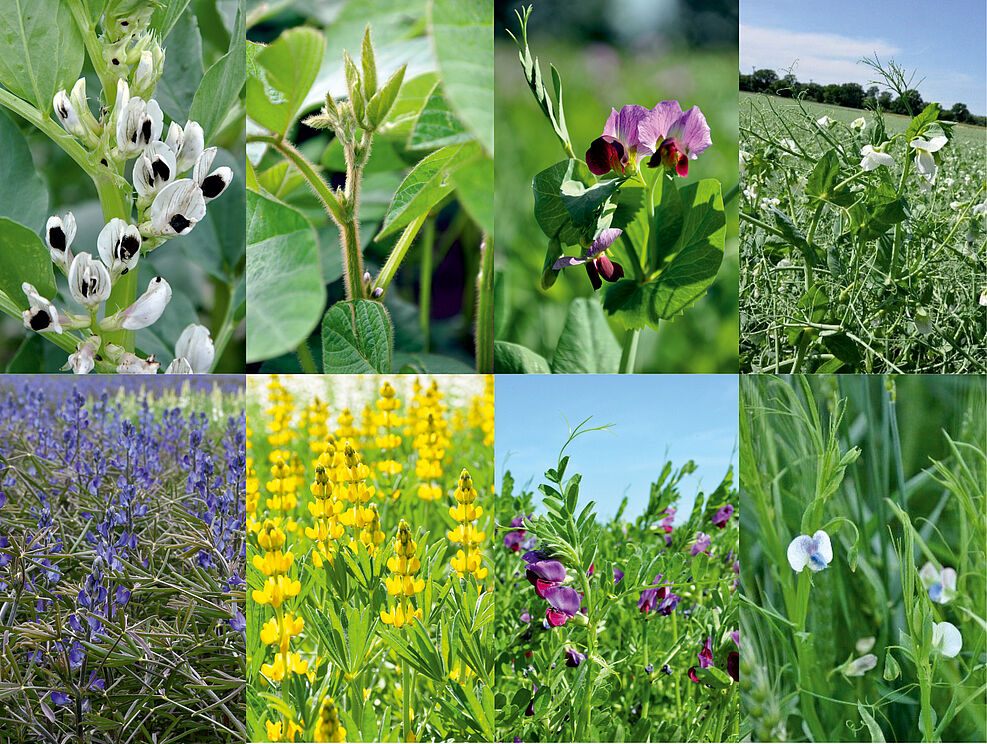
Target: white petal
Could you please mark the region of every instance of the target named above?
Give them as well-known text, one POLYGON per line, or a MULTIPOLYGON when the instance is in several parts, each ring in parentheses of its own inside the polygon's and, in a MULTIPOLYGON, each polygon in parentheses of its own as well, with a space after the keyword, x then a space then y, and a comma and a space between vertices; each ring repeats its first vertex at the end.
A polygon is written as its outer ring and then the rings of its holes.
POLYGON ((183 357, 180 357, 173 360, 168 366, 165 371, 165 374, 193 374, 193 370, 188 360, 183 357))
POLYGON ((208 174, 217 153, 217 147, 204 148, 200 154, 194 165, 192 177, 200 186, 208 174))
POLYGON ((166 280, 159 276, 154 278, 149 282, 148 289, 136 301, 122 312, 121 328, 128 330, 137 330, 148 327, 160 318, 172 297, 172 289, 166 280))
POLYGON ((933 629, 932 643, 935 648, 939 649, 942 654, 947 657, 952 658, 958 655, 962 647, 962 638, 958 629, 952 624, 948 622, 935 623, 933 629))
POLYGON ((927 145, 924 149, 929 152, 933 153, 938 151, 947 144, 948 138, 944 136, 937 136, 928 141, 927 145))
POLYGON ((133 178, 135 188, 141 197, 151 197, 169 183, 177 178, 177 168, 175 155, 166 143, 158 141, 152 141, 137 160, 134 165, 133 178))
POLYGON ((933 155, 926 151, 920 149, 916 151, 915 160, 916 168, 919 173, 923 175, 934 175, 936 170, 936 165, 933 155))
POLYGON ((823 530, 818 530, 813 536, 812 540, 816 547, 816 551, 827 565, 833 560, 833 552, 830 538, 827 532, 823 530))
POLYGON ((204 148, 204 133, 201 126, 196 121, 188 121, 183 131, 183 140, 179 150, 176 155, 178 164, 179 172, 184 172, 193 167, 198 160, 204 148))
POLYGON ((168 236, 184 235, 191 231, 195 224, 205 216, 206 210, 204 197, 198 185, 190 179, 180 179, 166 186, 155 198, 150 210, 150 219, 153 231, 158 234, 168 236))
POLYGON ((215 352, 214 346, 208 330, 204 325, 191 324, 183 330, 176 344, 175 351, 176 358, 185 358, 195 373, 200 374, 209 372, 213 363, 215 352))
POLYGON ((957 574, 954 568, 943 568, 941 575, 941 581, 945 591, 952 592, 956 590, 957 574))
POLYGON ((877 657, 873 654, 867 654, 854 660, 849 664, 844 672, 845 676, 862 676, 868 671, 876 667, 877 661, 877 657))
POLYGON ((145 360, 132 353, 126 352, 117 360, 117 372, 123 374, 156 374, 159 367, 159 363, 153 360, 153 356, 145 360))
POLYGON ((141 238, 138 228, 119 218, 113 218, 102 229, 97 239, 97 245, 100 256, 103 262, 115 276, 134 270, 140 258, 141 238))
POLYGON ((181 126, 177 124, 177 122, 172 121, 169 126, 169 128, 165 142, 177 157, 184 140, 184 135, 181 126))
POLYGON ((926 562, 922 567, 918 574, 922 584, 927 589, 933 584, 940 580, 939 572, 931 562, 926 562))
POLYGON ((100 262, 93 259, 89 252, 82 252, 74 257, 68 273, 68 282, 70 291, 74 299, 79 303, 88 307, 92 307, 108 299, 112 287, 110 277, 106 267, 100 262))
POLYGON ((67 212, 64 217, 52 216, 47 219, 45 233, 45 240, 53 257, 60 256, 70 248, 77 231, 75 218, 71 212, 67 212))
POLYGON ((809 550, 812 545, 812 539, 806 535, 800 535, 793 539, 787 548, 787 556, 789 564, 795 572, 800 573, 809 561, 809 550))
POLYGON ((147 144, 159 140, 163 129, 163 114, 158 103, 152 99, 147 101, 146 106, 146 114, 151 122, 151 135, 147 144))

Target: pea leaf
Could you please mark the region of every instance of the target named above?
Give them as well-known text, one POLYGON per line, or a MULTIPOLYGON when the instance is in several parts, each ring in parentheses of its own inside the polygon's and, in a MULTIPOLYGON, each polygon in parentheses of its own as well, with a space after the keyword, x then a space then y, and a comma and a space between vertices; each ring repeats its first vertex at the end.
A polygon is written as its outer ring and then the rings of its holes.
POLYGON ((83 40, 67 3, 59 0, 0 0, 0 82, 14 94, 36 105, 47 115, 51 110, 53 97, 60 89, 70 90, 79 77, 84 61, 84 49, 83 40))
POLYGON ((270 45, 260 49, 254 47, 253 64, 249 65, 247 81, 247 106, 250 118, 273 132, 284 134, 291 125, 298 113, 304 99, 316 77, 324 54, 324 36, 318 31, 309 27, 298 27, 287 30, 270 45))
POLYGON ((429 5, 429 16, 435 53, 445 93, 454 111, 479 140, 489 155, 494 154, 494 75, 493 0, 432 0, 429 5))
POLYGON ((494 369, 496 373, 515 373, 519 374, 552 373, 548 363, 542 356, 521 345, 503 341, 494 341, 494 369))
POLYGON ((314 229, 301 213, 279 202, 253 192, 247 192, 247 339, 246 360, 251 362, 272 358, 296 348, 317 326, 326 301, 326 293, 321 274, 318 243, 314 229))
POLYGON ((809 201, 829 200, 830 191, 834 185, 839 174, 839 159, 835 148, 826 152, 817 162, 807 178, 805 191, 808 196, 815 197, 809 201))
POLYGON ((39 233, 43 230, 48 214, 49 197, 46 185, 36 168, 27 142, 18 126, 0 108, 0 173, 9 174, 16 174, 16 178, 0 178, 0 217, 6 216, 39 233))
POLYGON ((684 228, 685 211, 681 194, 672 180, 659 174, 654 191, 655 211, 651 229, 656 230, 656 239, 653 246, 654 254, 649 256, 649 266, 651 270, 661 268, 666 258, 673 253, 684 228))
POLYGON ((551 369, 553 373, 571 373, 604 374, 614 373, 618 371, 621 349, 608 325, 600 303, 594 299, 577 298, 570 304, 565 324, 553 357, 551 369))
POLYGON ((532 182, 532 187, 534 194, 534 214, 539 226, 548 238, 558 237, 562 245, 579 245, 581 236, 563 199, 561 188, 565 182, 578 181, 584 184, 592 184, 594 179, 583 162, 571 159, 558 162, 535 175, 532 182))
POLYGON ((429 210, 450 192, 453 187, 449 175, 460 166, 474 157, 479 152, 479 148, 474 142, 458 145, 450 145, 439 149, 420 161, 405 178, 395 193, 389 206, 380 231, 375 239, 378 240, 398 230, 429 210))
POLYGON ((54 279, 53 268, 48 249, 37 234, 22 225, 7 218, 0 218, 0 288, 20 309, 28 309, 29 303, 21 288, 23 282, 32 283, 41 295, 49 299, 54 297, 56 290, 54 279))
POLYGON ((389 373, 391 369, 393 331, 387 311, 380 302, 369 300, 354 300, 337 303, 325 314, 322 325, 323 359, 324 372, 330 374, 373 373, 389 373))
POLYGON ((199 123, 203 127, 205 142, 209 142, 218 130, 233 102, 238 99, 244 84, 246 72, 245 49, 245 18, 242 8, 237 13, 234 30, 231 36, 229 51, 212 65, 204 75, 193 100, 189 113, 189 118, 199 123))

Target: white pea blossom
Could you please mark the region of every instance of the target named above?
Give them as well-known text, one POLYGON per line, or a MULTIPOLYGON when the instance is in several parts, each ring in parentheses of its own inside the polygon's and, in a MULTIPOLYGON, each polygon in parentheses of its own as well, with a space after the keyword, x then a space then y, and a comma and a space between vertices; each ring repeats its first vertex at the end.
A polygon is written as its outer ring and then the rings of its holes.
POLYGON ((877 657, 873 654, 867 654, 852 661, 843 668, 843 674, 848 677, 863 676, 866 672, 875 668, 877 663, 877 657))
POLYGON ((917 138, 908 143, 915 152, 915 163, 917 172, 932 184, 935 180, 937 169, 934 154, 947 144, 948 140, 945 136, 938 136, 928 140, 917 138))
POLYGON ((64 217, 52 216, 47 220, 45 232, 45 239, 48 247, 51 260, 66 272, 72 261, 71 245, 76 235, 77 229, 75 218, 71 212, 67 212, 64 217))
POLYGON ((850 128, 858 131, 862 131, 866 126, 866 121, 863 117, 859 117, 850 123, 850 128))
POLYGON ((210 372, 215 354, 215 348, 208 329, 204 325, 190 324, 183 331, 176 343, 175 352, 175 361, 184 360, 188 363, 191 371, 198 374, 210 372))
POLYGON ((38 332, 50 331, 60 335, 63 331, 58 312, 53 303, 39 294, 36 288, 28 282, 24 282, 21 289, 27 297, 30 307, 22 313, 23 320, 25 327, 38 332))
POLYGON ((150 234, 168 237, 187 234, 206 214, 205 200, 201 189, 195 181, 190 179, 180 179, 169 184, 156 195, 150 209, 150 234))
POLYGON ((805 535, 800 535, 793 539, 787 548, 787 558, 793 570, 799 574, 807 565, 814 573, 824 570, 833 559, 833 552, 829 535, 823 530, 817 530, 812 537, 805 535))
POLYGON ((111 290, 111 280, 107 269, 101 262, 97 261, 87 252, 81 252, 75 256, 70 266, 68 274, 68 281, 70 292, 77 302, 91 309, 109 298, 111 290))
POLYGON ((868 144, 861 149, 862 158, 860 162, 860 167, 865 170, 870 171, 874 170, 881 166, 893 167, 895 164, 894 158, 889 154, 885 153, 880 150, 875 148, 868 144))
POLYGON ((108 267, 111 274, 116 277, 134 269, 139 261, 141 246, 141 237, 138 228, 119 218, 113 218, 102 229, 97 239, 98 252, 104 264, 108 267))
POLYGON ((962 647, 962 637, 958 629, 952 623, 946 622, 942 622, 933 624, 932 646, 946 657, 952 658, 958 655, 962 647))
POLYGON ((817 125, 827 128, 835 124, 835 121, 826 115, 816 120, 817 125))

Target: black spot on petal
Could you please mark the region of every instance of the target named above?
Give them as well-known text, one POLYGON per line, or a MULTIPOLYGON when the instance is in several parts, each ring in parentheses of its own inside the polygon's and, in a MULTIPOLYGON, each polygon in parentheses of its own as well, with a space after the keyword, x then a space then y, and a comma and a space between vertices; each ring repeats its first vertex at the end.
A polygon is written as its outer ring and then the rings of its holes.
POLYGON ((169 224, 176 232, 180 234, 190 227, 192 223, 182 214, 176 214, 169 220, 169 224))
POLYGON ((227 184, 223 178, 217 174, 213 174, 205 178, 202 184, 201 189, 205 198, 212 199, 221 194, 225 189, 227 184))
POLYGON ((123 238, 120 244, 119 251, 119 257, 125 261, 129 261, 140 249, 140 242, 137 237, 132 234, 126 234, 123 238))
POLYGON ((51 323, 51 317, 44 309, 39 309, 30 320, 30 325, 33 330, 40 331, 47 328, 51 323))
POLYGON ((141 131, 142 137, 145 143, 149 143, 151 139, 151 121, 149 118, 145 118, 142 124, 141 131))
POLYGON ((48 236, 48 240, 51 247, 59 252, 63 252, 66 247, 66 238, 62 228, 59 226, 53 226, 49 231, 48 236))
POLYGON ((152 163, 151 171, 155 177, 163 181, 168 181, 171 175, 170 168, 166 162, 162 159, 156 158, 152 163))
POLYGON ((119 65, 120 63, 118 59, 117 58, 113 58, 111 61, 113 65, 119 65))

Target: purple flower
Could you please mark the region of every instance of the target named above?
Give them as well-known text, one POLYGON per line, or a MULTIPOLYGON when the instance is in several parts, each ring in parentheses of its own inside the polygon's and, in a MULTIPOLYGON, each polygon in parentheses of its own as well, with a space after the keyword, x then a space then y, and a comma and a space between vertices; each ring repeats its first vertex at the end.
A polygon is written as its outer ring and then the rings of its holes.
POLYGON ((234 630, 240 632, 244 632, 246 629, 246 622, 245 617, 239 609, 235 609, 233 616, 231 619, 227 621, 228 625, 234 630))
POLYGON ((532 694, 525 712, 525 716, 534 716, 533 703, 536 694, 538 690, 538 687, 535 683, 533 686, 532 694))
POLYGON ((520 623, 526 623, 530 622, 530 614, 527 610, 523 610, 519 617, 520 623))
POLYGON ((710 546, 711 540, 710 535, 698 531, 695 536, 695 541, 691 548, 691 555, 696 556, 701 552, 706 552, 710 546))
POLYGON ((708 637, 705 642, 703 647, 697 655, 701 668, 707 668, 711 666, 714 666, 711 645, 711 637, 708 637))
POLYGON ((666 515, 659 524, 659 527, 667 533, 671 533, 673 530, 673 522, 676 509, 672 507, 668 507, 662 512, 666 515))
MULTIPOLYGON (((658 613, 664 616, 670 615, 676 608, 682 598, 677 595, 669 591, 663 597, 659 597, 659 601, 656 609, 658 613)), ((658 594, 665 593, 666 589, 662 587, 658 594)))
POLYGON ((654 665, 649 663, 649 664, 645 666, 644 671, 649 675, 653 673, 654 669, 654 665))
POLYGON ((716 512, 712 519, 712 523, 719 529, 723 529, 733 514, 735 508, 730 504, 726 504, 716 512))
POLYGON ((739 681, 739 653, 735 651, 729 653, 726 666, 728 674, 736 681, 739 681))
POLYGON ((613 568, 614 582, 615 584, 619 583, 623 579, 625 575, 621 569, 615 567, 613 568))
POLYGON ((659 597, 659 591, 664 592, 665 587, 658 588, 658 585, 662 578, 662 574, 657 574, 653 582, 654 587, 644 589, 641 593, 638 603, 639 612, 646 614, 654 610, 657 604, 659 597))
POLYGON ((70 696, 64 692, 52 690, 50 694, 50 697, 52 704, 58 706, 67 704, 70 700, 70 696))
POLYGON ((654 154, 648 161, 648 167, 662 166, 667 169, 674 169, 679 176, 685 177, 688 173, 688 161, 696 158, 711 145, 710 129, 703 114, 697 106, 694 106, 674 121, 664 134, 664 138, 654 154))
POLYGON ((586 659, 586 655, 570 648, 565 648, 566 665, 567 667, 576 668, 586 659))
POLYGON ((568 619, 574 618, 580 607, 581 599, 579 594, 570 587, 554 585, 545 589, 542 595, 551 605, 546 611, 546 619, 551 627, 558 627, 564 625, 568 619))
POLYGON ((126 589, 121 585, 118 585, 116 591, 115 603, 120 606, 126 606, 130 599, 131 595, 131 591, 126 589))
POLYGON ((636 164, 638 156, 644 157, 653 154, 658 142, 680 116, 681 109, 677 101, 662 101, 652 109, 637 105, 624 105, 619 112, 613 108, 601 136, 592 142, 586 153, 586 162, 591 172, 598 176, 614 171, 624 175, 630 166, 636 164))
POLYGON ((556 271, 580 265, 585 266, 594 290, 599 290, 602 286, 602 281, 615 282, 624 277, 623 269, 620 264, 611 260, 605 251, 616 241, 623 231, 617 228, 606 228, 595 238, 590 246, 585 248, 581 257, 563 256, 554 263, 552 268, 556 271))
POLYGON ((732 630, 728 634, 735 642, 739 649, 739 636, 740 638, 739 630, 732 630))
POLYGON ((503 544, 510 550, 514 552, 519 552, 521 548, 524 539, 525 531, 519 530, 506 533, 503 539, 503 544))
POLYGON ((528 565, 525 572, 527 580, 534 586, 539 597, 547 599, 545 592, 548 588, 554 587, 566 579, 566 568, 557 560, 540 560, 528 565))
POLYGON ((71 649, 68 655, 70 668, 75 669, 79 668, 83 663, 85 659, 85 654, 82 647, 77 640, 72 645, 71 649))

